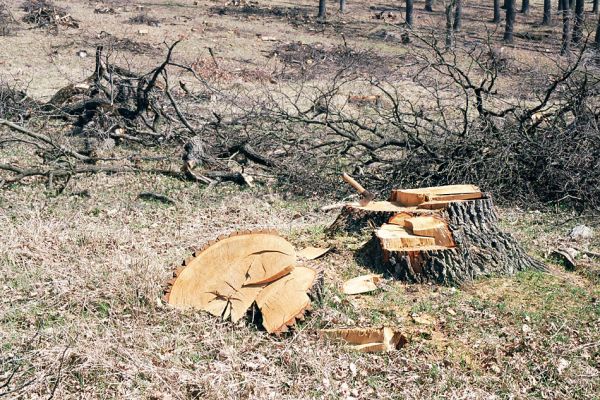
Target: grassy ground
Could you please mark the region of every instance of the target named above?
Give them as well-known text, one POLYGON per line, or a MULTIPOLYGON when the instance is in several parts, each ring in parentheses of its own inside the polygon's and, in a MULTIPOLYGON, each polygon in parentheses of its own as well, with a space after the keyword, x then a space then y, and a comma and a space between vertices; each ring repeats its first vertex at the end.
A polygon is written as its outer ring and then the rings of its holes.
MULTIPOLYGON (((344 296, 339 288, 344 279, 372 271, 354 261, 353 253, 363 239, 343 236, 327 239, 322 230, 336 215, 314 212, 319 201, 282 200, 277 194, 223 187, 207 191, 190 184, 160 177, 109 176, 82 179, 57 198, 46 194, 42 186, 19 187, 1 194, 0 233, 0 285, 4 294, 0 310, 1 378, 5 380, 14 368, 18 370, 8 389, 30 384, 12 395, 24 398, 46 397, 55 390, 55 398, 426 398, 595 398, 599 389, 600 287, 597 275, 600 265, 589 261, 581 271, 568 272, 556 265, 547 273, 521 273, 514 277, 488 278, 461 288, 409 285, 387 280, 384 289, 371 295, 344 296), (160 302, 162 289, 174 266, 200 244, 234 228, 276 227, 297 246, 332 244, 334 252, 312 264, 325 271, 326 297, 296 333, 274 338, 243 324, 222 323, 201 313, 175 311, 160 302), (386 354, 358 354, 338 344, 319 340, 314 330, 321 327, 397 325, 412 339, 402 350, 386 354), (173 207, 136 199, 138 192, 150 190, 165 194, 177 202, 173 207), (90 197, 80 196, 83 189, 90 197)), ((533 253, 542 254, 563 239, 571 224, 557 227, 556 221, 564 217, 551 213, 525 213, 512 210, 503 212, 505 228, 519 236, 533 253)))
MULTIPOLYGON (((258 398, 262 399, 299 398, 463 398, 467 399, 510 398, 598 398, 600 387, 600 266, 597 259, 579 259, 581 268, 573 272, 551 262, 549 273, 521 273, 513 277, 488 278, 460 288, 413 285, 387 280, 382 290, 369 295, 346 296, 339 290, 343 280, 372 271, 353 257, 366 238, 341 236, 327 239, 323 231, 336 215, 316 211, 320 205, 339 200, 326 193, 319 199, 290 199, 267 187, 243 190, 226 184, 210 189, 162 176, 102 175, 73 179, 63 194, 56 196, 39 183, 11 188, 0 192, 0 392, 10 398, 94 399, 99 398, 187 399, 258 398), (328 245, 334 248, 325 258, 309 263, 325 272, 325 297, 297 331, 275 338, 242 323, 234 326, 198 312, 177 311, 162 303, 162 290, 176 264, 205 242, 231 230, 274 227, 297 246, 328 245), (320 340, 314 330, 328 327, 397 325, 411 340, 404 349, 386 354, 358 354, 338 344, 320 340), (175 201, 175 206, 137 199, 139 192, 162 193, 175 201)), ((239 83, 246 83, 246 71, 274 71, 277 61, 270 55, 275 47, 287 42, 322 43, 326 48, 344 43, 392 56, 406 52, 402 44, 381 39, 379 33, 390 28, 389 21, 373 18, 386 9, 400 18, 398 2, 349 2, 347 15, 339 16, 330 5, 329 25, 314 24, 315 0, 261 2, 252 14, 240 14, 234 6, 221 13, 224 1, 166 1, 144 2, 112 1, 56 1, 81 22, 79 29, 61 30, 57 36, 21 24, 12 36, 0 37, 0 80, 28 87, 30 95, 47 100, 57 89, 91 75, 95 45, 106 40, 106 34, 147 46, 141 53, 123 48, 114 51, 118 64, 145 71, 161 61, 162 43, 184 38, 177 55, 181 63, 197 63, 201 72, 214 67, 206 47, 214 49, 222 74, 239 83), (132 25, 126 22, 142 12, 162 21, 159 27, 132 25), (94 14, 95 7, 115 7, 116 14, 94 14), (91 56, 80 58, 77 51, 85 50, 91 56), (268 35, 277 40, 263 40, 257 35, 268 35)), ((577 224, 599 222, 575 219, 567 211, 528 212, 506 208, 501 211, 503 228, 517 236, 531 253, 540 259, 567 241, 568 231, 577 224)), ((557 57, 560 26, 540 27, 542 1, 535 0, 530 16, 518 15, 517 31, 548 35, 541 40, 516 39, 515 46, 497 46, 522 71, 539 71, 545 76, 547 63, 557 57)), ((503 28, 482 21, 481 15, 491 16, 491 5, 468 4, 460 40, 483 40, 487 29, 497 41, 503 28)), ((442 13, 424 14, 420 1, 415 5, 417 33, 441 27, 442 13)), ((598 227, 594 239, 575 245, 599 251, 598 227)), ((17 2, 6 2, 18 21, 22 16, 17 2)))

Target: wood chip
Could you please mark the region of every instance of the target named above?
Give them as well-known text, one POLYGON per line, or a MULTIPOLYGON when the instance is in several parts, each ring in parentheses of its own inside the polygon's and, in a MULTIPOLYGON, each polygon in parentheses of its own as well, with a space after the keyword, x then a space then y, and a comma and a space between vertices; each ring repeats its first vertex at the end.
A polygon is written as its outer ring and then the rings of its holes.
POLYGON ((324 329, 319 331, 321 337, 326 337, 332 339, 338 339, 350 345, 355 350, 361 352, 389 352, 403 347, 407 342, 406 337, 397 329, 389 327, 381 328, 362 328, 340 329, 324 329))
POLYGON ((356 277, 346 281, 343 285, 343 293, 350 295, 372 292, 378 289, 377 285, 382 279, 381 275, 370 274, 356 277))
POLYGON ((321 257, 327 253, 332 249, 330 248, 321 248, 313 247, 309 246, 301 250, 297 253, 298 257, 303 258, 309 260, 313 260, 321 257))

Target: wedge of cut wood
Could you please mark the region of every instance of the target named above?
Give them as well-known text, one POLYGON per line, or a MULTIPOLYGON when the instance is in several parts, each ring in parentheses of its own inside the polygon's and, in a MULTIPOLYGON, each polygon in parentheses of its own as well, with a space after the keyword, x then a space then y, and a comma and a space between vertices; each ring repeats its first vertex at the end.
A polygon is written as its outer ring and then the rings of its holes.
POLYGON ((165 299, 169 304, 181 308, 194 308, 206 311, 216 316, 235 321, 239 320, 254 301, 260 290, 252 286, 269 284, 292 272, 296 261, 295 251, 292 245, 273 231, 257 231, 253 232, 241 232, 222 237, 215 242, 211 242, 185 261, 183 267, 176 270, 166 292, 165 299))
POLYGON ((290 274, 264 287, 260 292, 256 298, 256 303, 262 315, 262 323, 264 328, 270 333, 286 332, 288 326, 292 325, 296 322, 296 318, 302 318, 304 311, 310 307, 311 302, 307 292, 315 283, 316 273, 314 269, 306 267, 295 267, 290 274))
POLYGON ((404 227, 398 225, 388 224, 384 224, 376 231, 376 235, 379 239, 381 244, 384 249, 406 248, 421 247, 435 246, 435 239, 432 237, 414 235, 411 233, 404 227))
POLYGON ((445 186, 430 187, 414 189, 401 189, 393 190, 390 200, 406 207, 417 206, 422 203, 432 201, 438 201, 442 200, 446 201, 451 200, 458 200, 462 198, 438 198, 445 196, 466 196, 469 198, 481 198, 481 193, 478 187, 473 185, 449 185, 445 186))
POLYGON ((381 328, 363 328, 341 329, 329 329, 319 330, 321 337, 326 337, 332 339, 337 339, 347 343, 356 351, 365 352, 386 352, 395 350, 404 346, 407 342, 406 337, 397 329, 389 327, 381 328))
POLYGON ((379 289, 377 285, 382 279, 381 275, 370 274, 356 277, 346 281, 343 285, 343 293, 350 295, 366 293, 379 289))
POLYGON ((299 251, 297 254, 299 258, 303 258, 309 260, 313 260, 321 257, 330 251, 331 248, 320 248, 309 246, 299 251))
POLYGON ((454 240, 446 222, 441 217, 425 216, 407 218, 404 222, 406 228, 415 235, 433 237, 435 242, 435 245, 449 247, 454 247, 454 240))

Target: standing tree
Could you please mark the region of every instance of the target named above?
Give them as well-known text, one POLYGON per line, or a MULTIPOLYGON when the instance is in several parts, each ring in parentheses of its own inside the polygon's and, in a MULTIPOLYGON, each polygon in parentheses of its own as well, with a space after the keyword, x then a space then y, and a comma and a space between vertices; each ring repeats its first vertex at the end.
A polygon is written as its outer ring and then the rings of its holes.
POLYGON ((319 0, 319 9, 318 18, 322 20, 326 19, 326 0, 319 0))
POLYGON ((599 9, 599 5, 600 1, 598 0, 593 0, 593 7, 592 12, 594 13, 598 13, 599 9))
POLYGON ((501 18, 500 7, 500 0, 494 0, 493 7, 494 13, 492 22, 495 23, 500 23, 501 18))
POLYGON ((522 2, 521 13, 525 14, 529 14, 530 7, 530 3, 529 0, 522 0, 522 2))
POLYGON ((456 0, 456 5, 454 15, 453 30, 456 31, 460 31, 460 30, 462 26, 462 0, 456 0))
POLYGON ((433 10, 433 8, 434 0, 425 0, 425 11, 432 12, 433 10))
POLYGON ((570 13, 569 0, 562 0, 561 9, 563 22, 562 39, 561 55, 567 54, 569 50, 570 38, 569 39, 570 31, 570 13))
POLYGON ((584 0, 576 0, 575 13, 575 21, 573 29, 573 34, 572 41, 576 44, 580 42, 582 37, 582 33, 584 26, 584 0))
POLYGON ((507 43, 513 43, 513 36, 515 17, 515 0, 505 0, 506 10, 506 26, 504 35, 503 40, 507 43))
POLYGON ((552 15, 551 0, 544 0, 543 16, 543 20, 542 24, 545 25, 551 25, 552 19, 552 15))
POLYGON ((558 12, 560 12, 564 9, 562 7, 563 5, 563 0, 558 0, 558 4, 557 8, 558 12))
POLYGON ((346 1, 344 0, 340 0, 340 7, 339 9, 340 13, 344 13, 345 11, 345 5, 346 1))
POLYGON ((445 46, 447 50, 453 47, 454 39, 453 23, 452 18, 453 14, 453 10, 457 0, 448 0, 446 4, 445 12, 446 20, 446 31, 445 46))
POLYGON ((600 19, 599 17, 597 24, 595 36, 595 45, 598 47, 600 47, 600 19))
POLYGON ((413 10, 414 0, 406 0, 406 23, 408 27, 412 27, 413 25, 413 10))

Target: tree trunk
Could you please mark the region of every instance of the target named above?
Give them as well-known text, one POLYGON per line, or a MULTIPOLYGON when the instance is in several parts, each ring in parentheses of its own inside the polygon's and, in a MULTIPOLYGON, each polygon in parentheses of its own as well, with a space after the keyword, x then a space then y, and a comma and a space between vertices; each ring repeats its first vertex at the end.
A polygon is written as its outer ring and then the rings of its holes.
POLYGON ((543 23, 542 21, 543 26, 544 25, 550 25, 552 20, 552 15, 551 0, 544 0, 543 23))
POLYGON ((413 25, 413 10, 414 0, 406 0, 406 23, 408 27, 412 27, 413 25))
POLYGON ((562 18, 563 22, 562 39, 561 55, 565 55, 569 52, 570 36, 570 15, 569 0, 562 0, 562 18))
POLYGON ((340 0, 340 7, 339 9, 340 13, 344 13, 345 12, 345 8, 346 0, 340 0))
POLYGON ((445 12, 446 20, 446 27, 445 48, 448 49, 453 48, 454 36, 452 20, 452 11, 456 1, 452 0, 447 3, 445 12))
POLYGON ((513 43, 513 36, 515 17, 515 0, 506 0, 506 26, 503 40, 507 43, 513 43))
POLYGON ((530 8, 530 4, 529 0, 522 0, 522 2, 521 13, 525 14, 529 14, 530 8))
POLYGON ((573 35, 572 39, 573 43, 577 44, 581 41, 583 32, 584 24, 584 0, 576 0, 575 13, 575 21, 573 31, 573 35))
POLYGON ((594 13, 598 13, 599 11, 599 6, 600 0, 593 0, 593 7, 592 12, 594 13))
POLYGON ((599 17, 597 24, 595 36, 595 45, 598 47, 600 47, 600 19, 599 17))
POLYGON ((500 23, 501 18, 500 7, 500 0, 494 0, 493 7, 494 11, 492 23, 500 23))
POLYGON ((433 10, 433 8, 434 0, 426 0, 425 2, 425 6, 424 10, 430 12, 434 11, 433 10))
POLYGON ((460 30, 462 26, 462 0, 456 0, 456 5, 454 14, 453 29, 455 31, 460 31, 460 30))
POLYGON ((326 0, 319 0, 319 9, 318 18, 323 20, 326 19, 326 0))
POLYGON ((483 197, 479 199, 462 201, 448 201, 445 208, 433 210, 411 207, 397 207, 398 202, 390 203, 387 212, 381 201, 372 213, 364 208, 349 206, 343 209, 335 224, 337 229, 344 226, 339 222, 343 220, 352 231, 359 225, 377 227, 371 241, 364 246, 358 256, 371 265, 379 266, 389 271, 397 279, 416 283, 430 282, 449 285, 458 285, 482 276, 508 275, 525 269, 545 270, 545 266, 529 256, 512 236, 500 230, 492 200, 489 196, 480 193, 483 197), (393 215, 385 221, 384 216, 386 212, 393 215), (352 221, 352 216, 358 216, 359 220, 352 221))
POLYGON ((563 9, 563 0, 558 0, 557 9, 558 12, 561 12, 563 9))

